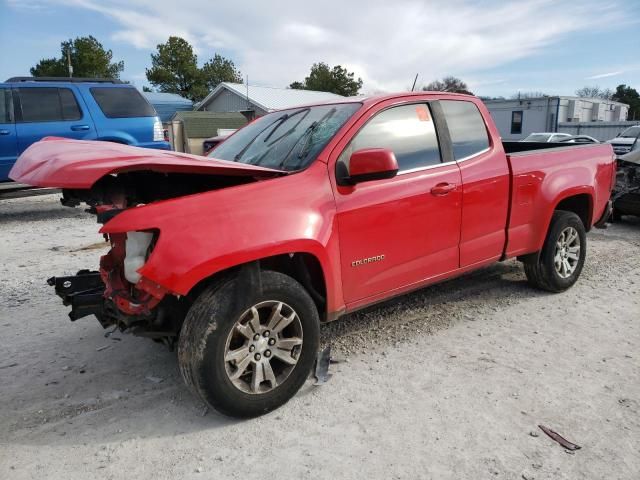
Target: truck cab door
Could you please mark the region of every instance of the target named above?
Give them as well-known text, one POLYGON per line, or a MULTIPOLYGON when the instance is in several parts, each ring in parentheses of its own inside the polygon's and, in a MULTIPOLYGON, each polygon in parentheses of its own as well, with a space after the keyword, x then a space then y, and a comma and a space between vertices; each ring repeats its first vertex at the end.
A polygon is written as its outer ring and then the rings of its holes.
POLYGON ((93 121, 83 104, 82 99, 77 97, 75 91, 70 87, 22 85, 14 88, 17 100, 16 127, 18 139, 18 154, 20 154, 33 143, 47 136, 55 136, 76 139, 84 139, 89 140, 97 138, 93 121))
POLYGON ((510 201, 510 173, 505 153, 501 142, 492 142, 491 138, 499 139, 497 131, 490 136, 488 127, 483 118, 489 118, 489 114, 481 103, 477 104, 470 99, 443 100, 438 102, 443 114, 451 141, 452 154, 460 168, 463 187, 462 202, 462 217, 460 247, 460 267, 464 268, 486 263, 500 259, 505 247, 507 218, 510 201))
POLYGON ((459 248, 462 192, 460 171, 455 161, 443 162, 430 105, 424 102, 396 105, 390 100, 378 106, 358 120, 344 139, 340 141, 331 154, 336 156, 334 170, 346 169, 352 153, 363 149, 380 148, 391 150, 395 155, 399 169, 396 177, 348 185, 334 185, 337 210, 343 294, 348 310, 418 285, 424 281, 457 269, 459 265, 459 248))
POLYGON ((17 144, 16 129, 14 121, 12 94, 10 87, 0 86, 0 182, 9 180, 8 173, 15 162, 17 157, 17 144))

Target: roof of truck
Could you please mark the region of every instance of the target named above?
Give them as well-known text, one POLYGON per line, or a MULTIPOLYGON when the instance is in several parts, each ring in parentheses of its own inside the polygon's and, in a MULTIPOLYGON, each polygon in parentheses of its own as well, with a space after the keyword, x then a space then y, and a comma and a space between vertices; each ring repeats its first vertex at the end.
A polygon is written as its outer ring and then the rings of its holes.
POLYGON ((404 92, 377 94, 347 97, 332 99, 319 102, 301 104, 297 107, 305 106, 351 103, 363 103, 366 107, 386 100, 395 99, 401 99, 415 97, 419 98, 420 97, 436 95, 439 96, 451 96, 463 98, 478 98, 471 95, 448 92, 428 91, 417 91, 413 92, 404 92))

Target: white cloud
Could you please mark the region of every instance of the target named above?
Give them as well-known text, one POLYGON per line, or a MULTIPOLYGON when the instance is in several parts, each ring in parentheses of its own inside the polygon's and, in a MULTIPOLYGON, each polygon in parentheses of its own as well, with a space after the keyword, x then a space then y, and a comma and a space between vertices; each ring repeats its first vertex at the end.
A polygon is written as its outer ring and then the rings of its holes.
POLYGON ((587 77, 585 78, 588 79, 598 79, 611 77, 619 75, 625 72, 621 71, 613 71, 615 72, 611 72, 599 74, 587 77))
POLYGON ((29 4, 40 5, 62 4, 93 11, 117 24, 111 39, 142 49, 151 49, 171 35, 179 35, 190 41, 204 62, 218 50, 231 57, 252 82, 280 86, 303 79, 312 63, 320 61, 346 66, 364 79, 366 91, 403 90, 410 86, 417 72, 424 83, 448 74, 469 76, 542 51, 571 33, 600 28, 604 25, 618 25, 624 21, 620 0, 577 0, 573 2, 556 2, 552 0, 522 0, 508 4, 499 0, 476 1, 470 0, 396 0, 392 2, 379 0, 327 0, 315 4, 291 0, 240 2, 212 2, 207 0, 28 0, 29 4))

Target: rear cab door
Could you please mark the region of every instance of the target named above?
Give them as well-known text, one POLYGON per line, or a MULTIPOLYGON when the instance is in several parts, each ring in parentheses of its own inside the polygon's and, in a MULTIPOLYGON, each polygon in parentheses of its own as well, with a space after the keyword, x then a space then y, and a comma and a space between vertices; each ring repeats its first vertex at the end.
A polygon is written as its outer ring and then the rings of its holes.
POLYGON ((148 102, 136 88, 130 85, 103 83, 86 83, 78 86, 85 100, 90 107, 96 124, 97 133, 100 140, 112 141, 135 146, 166 149, 170 145, 164 141, 163 128, 152 105, 148 102))
POLYGON ((47 136, 55 136, 76 139, 91 140, 97 137, 94 123, 86 106, 77 93, 75 86, 71 85, 32 83, 26 82, 13 86, 14 93, 18 154, 20 154, 33 143, 47 136))
POLYGON ((388 100, 376 105, 358 119, 332 152, 329 163, 335 194, 339 235, 343 294, 348 310, 414 287, 428 279, 456 270, 459 266, 459 249, 462 190, 459 167, 447 152, 447 141, 440 136, 443 130, 437 129, 432 105, 425 99, 388 100), (384 148, 394 151, 400 171, 394 178, 360 183, 353 186, 341 186, 336 183, 336 169, 344 169, 352 152, 367 148, 384 148))
POLYGON ((460 268, 466 268, 500 259, 505 249, 507 221, 510 202, 510 174, 508 162, 497 130, 492 122, 485 121, 491 117, 480 100, 472 97, 451 96, 441 98, 438 103, 442 110, 451 142, 453 156, 460 169, 462 184, 462 215, 460 245, 460 268))
POLYGON ((17 158, 17 142, 16 129, 14 117, 12 91, 10 86, 6 85, 0 85, 0 182, 9 180, 8 173, 15 162, 17 158))

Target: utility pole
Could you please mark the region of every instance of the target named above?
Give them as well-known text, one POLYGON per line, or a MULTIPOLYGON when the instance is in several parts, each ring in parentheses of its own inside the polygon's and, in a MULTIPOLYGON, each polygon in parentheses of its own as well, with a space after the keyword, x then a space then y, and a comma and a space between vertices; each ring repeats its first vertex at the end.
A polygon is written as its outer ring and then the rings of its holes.
POLYGON ((246 80, 246 106, 247 110, 250 110, 249 92, 249 78, 247 73, 246 80))
POLYGON ((73 74, 73 67, 71 63, 70 50, 71 49, 67 49, 67 58, 68 68, 69 78, 72 78, 73 74))

